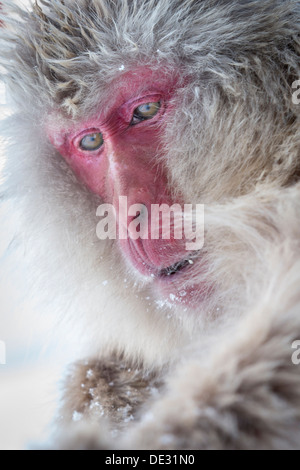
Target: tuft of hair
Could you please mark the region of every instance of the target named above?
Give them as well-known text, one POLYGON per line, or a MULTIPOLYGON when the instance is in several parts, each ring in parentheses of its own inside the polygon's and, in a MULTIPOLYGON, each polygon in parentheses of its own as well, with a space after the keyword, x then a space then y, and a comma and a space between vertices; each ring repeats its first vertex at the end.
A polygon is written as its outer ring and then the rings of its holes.
POLYGON ((119 1, 97 0, 36 0, 28 10, 17 6, 14 1, 6 0, 2 3, 4 10, 2 17, 6 27, 1 29, 1 64, 3 68, 2 78, 14 89, 14 96, 18 96, 20 105, 35 96, 37 101, 42 107, 56 105, 63 108, 67 114, 76 115, 86 111, 91 106, 98 89, 118 74, 117 65, 130 69, 136 64, 145 63, 160 67, 162 63, 181 68, 186 73, 198 78, 201 95, 206 88, 200 77, 210 78, 232 96, 243 93, 242 85, 236 88, 233 73, 246 81, 255 81, 257 87, 273 102, 280 106, 286 105, 282 91, 290 86, 290 78, 299 76, 298 46, 297 35, 299 31, 299 2, 295 0, 234 1, 220 0, 205 1, 189 0, 127 0, 119 1))

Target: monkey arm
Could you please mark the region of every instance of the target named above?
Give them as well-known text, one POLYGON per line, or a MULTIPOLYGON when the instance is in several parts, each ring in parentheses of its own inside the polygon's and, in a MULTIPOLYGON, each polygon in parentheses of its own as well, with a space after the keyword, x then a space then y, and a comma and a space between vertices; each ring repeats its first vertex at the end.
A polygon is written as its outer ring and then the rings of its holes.
POLYGON ((294 340, 300 338, 300 297, 296 287, 299 282, 299 262, 297 268, 282 270, 285 278, 278 277, 278 281, 263 298, 260 306, 243 320, 235 335, 228 338, 205 362, 195 359, 186 363, 172 379, 168 385, 168 392, 153 406, 151 410, 125 438, 124 444, 130 448, 163 449, 258 449, 299 448, 300 436, 300 411, 298 405, 300 397, 300 380, 299 367, 293 364, 291 346, 294 340), (292 295, 286 296, 287 282, 282 279, 294 280, 289 286, 292 295))
POLYGON ((84 418, 82 423, 69 429, 71 433, 67 439, 60 443, 61 447, 76 448, 80 435, 80 448, 84 448, 177 449, 256 449, 299 448, 300 436, 300 411, 298 405, 300 398, 300 376, 298 367, 292 363, 292 342, 300 338, 300 297, 297 291, 300 274, 299 266, 291 268, 285 265, 280 272, 284 277, 278 276, 277 280, 261 300, 259 306, 241 321, 235 332, 231 334, 205 358, 197 358, 197 354, 182 364, 167 382, 165 391, 159 392, 160 384, 154 375, 146 377, 144 372, 131 369, 116 357, 106 363, 94 362, 78 364, 72 373, 72 377, 65 397, 67 406, 64 410, 64 420, 76 420, 80 412, 84 418), (131 424, 123 436, 112 438, 104 419, 108 417, 113 425, 122 429, 124 423, 131 424), (151 394, 153 387, 157 388, 158 399, 152 403, 151 394), (289 297, 285 295, 285 287, 291 280, 289 297), (95 417, 98 428, 95 433, 95 417), (100 441, 95 444, 96 436, 100 441))

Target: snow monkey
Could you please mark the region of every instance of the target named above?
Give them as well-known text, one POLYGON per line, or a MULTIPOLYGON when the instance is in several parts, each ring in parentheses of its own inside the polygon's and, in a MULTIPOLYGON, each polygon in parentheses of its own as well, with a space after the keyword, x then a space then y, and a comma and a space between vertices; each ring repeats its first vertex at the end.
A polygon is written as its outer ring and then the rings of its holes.
POLYGON ((17 220, 10 255, 20 264, 18 247, 26 245, 22 255, 30 296, 40 303, 40 311, 50 308, 81 324, 89 342, 90 356, 72 366, 67 376, 53 448, 110 449, 290 449, 300 448, 300 370, 292 359, 295 342, 300 339, 300 106, 297 99, 300 75, 300 1, 289 0, 35 0, 26 7, 13 0, 2 0, 0 71, 9 99, 11 114, 1 128, 7 137, 6 160, 1 182, 1 200, 7 205, 7 220, 17 220), (169 210, 170 236, 164 237, 162 233, 168 224, 161 208, 182 208, 181 223, 189 220, 195 236, 174 236, 178 221, 175 210, 169 210), (187 244, 198 237, 204 241, 190 250, 187 244), (196 207, 204 209, 204 227, 196 207))

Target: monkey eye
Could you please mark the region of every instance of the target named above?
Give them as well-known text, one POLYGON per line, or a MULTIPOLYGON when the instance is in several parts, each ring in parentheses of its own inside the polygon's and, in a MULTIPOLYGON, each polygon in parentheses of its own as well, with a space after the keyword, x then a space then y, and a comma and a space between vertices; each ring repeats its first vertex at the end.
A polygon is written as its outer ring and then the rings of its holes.
POLYGON ((103 137, 101 133, 93 133, 87 135, 81 140, 79 145, 82 150, 87 151, 93 151, 97 150, 102 146, 104 142, 103 137))
POLYGON ((152 102, 150 103, 146 103, 139 106, 134 110, 133 117, 131 122, 131 126, 137 124, 142 121, 151 119, 157 114, 161 107, 161 103, 159 102, 152 102))

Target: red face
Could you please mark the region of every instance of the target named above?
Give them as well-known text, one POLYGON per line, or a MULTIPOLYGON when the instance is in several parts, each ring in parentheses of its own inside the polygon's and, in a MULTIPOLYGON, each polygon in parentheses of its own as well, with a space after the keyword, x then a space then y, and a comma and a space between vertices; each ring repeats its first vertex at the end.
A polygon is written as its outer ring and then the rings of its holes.
MULTIPOLYGON (((166 295, 179 299, 183 303, 191 301, 193 289, 189 288, 189 297, 184 289, 184 284, 180 281, 186 270, 192 267, 193 263, 190 258, 190 253, 186 251, 184 240, 175 240, 172 231, 169 239, 151 239, 151 204, 173 204, 182 202, 173 200, 167 187, 167 174, 162 162, 163 150, 161 139, 162 131, 167 114, 172 112, 171 100, 178 81, 176 74, 158 74, 144 68, 123 75, 113 83, 108 101, 96 107, 95 117, 77 125, 63 130, 51 125, 49 131, 51 141, 82 181, 105 202, 113 205, 118 216, 120 196, 127 196, 128 206, 139 203, 148 209, 148 218, 149 236, 145 239, 134 240, 130 238, 118 241, 125 258, 144 276, 150 276, 158 285, 162 285, 166 295)), ((129 225, 135 217, 128 217, 127 224, 129 225)))

